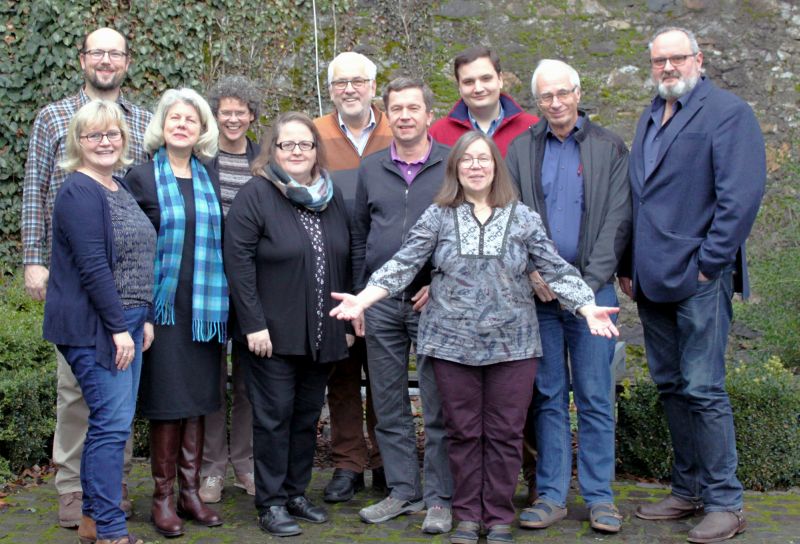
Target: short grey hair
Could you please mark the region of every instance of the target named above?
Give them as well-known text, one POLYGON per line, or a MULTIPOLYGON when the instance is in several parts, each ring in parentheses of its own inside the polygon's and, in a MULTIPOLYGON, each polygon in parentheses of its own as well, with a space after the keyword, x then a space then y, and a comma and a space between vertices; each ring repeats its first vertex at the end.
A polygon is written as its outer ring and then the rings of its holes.
POLYGON ((563 61, 555 59, 542 59, 538 64, 532 75, 531 82, 531 88, 533 96, 537 98, 537 83, 539 75, 543 71, 551 69, 560 69, 566 72, 572 85, 580 89, 580 78, 578 72, 570 65, 563 61))
POLYGON ((657 37, 663 34, 671 32, 682 32, 689 40, 692 54, 696 54, 700 52, 700 49, 696 38, 693 32, 685 28, 676 26, 667 26, 659 29, 654 33, 651 39, 648 43, 648 49, 652 51, 653 44, 657 37))
POLYGON ((375 81, 377 74, 377 66, 369 58, 362 54, 355 52, 343 52, 338 55, 332 60, 328 66, 327 76, 328 86, 332 84, 335 69, 339 64, 346 63, 358 63, 363 69, 367 79, 375 81))
POLYGON ((200 118, 201 132, 198 142, 194 146, 193 151, 199 158, 206 159, 212 158, 217 154, 219 131, 217 124, 208 102, 197 92, 189 88, 169 89, 165 91, 158 103, 156 110, 145 132, 143 145, 146 151, 152 155, 165 144, 163 133, 163 128, 169 109, 174 105, 179 102, 192 106, 197 112, 200 118))
POLYGON ((250 112, 257 120, 259 116, 261 104, 261 94, 253 81, 246 77, 239 75, 232 75, 221 78, 209 91, 208 96, 208 101, 214 116, 218 115, 220 103, 223 98, 232 98, 238 100, 246 105, 250 112))

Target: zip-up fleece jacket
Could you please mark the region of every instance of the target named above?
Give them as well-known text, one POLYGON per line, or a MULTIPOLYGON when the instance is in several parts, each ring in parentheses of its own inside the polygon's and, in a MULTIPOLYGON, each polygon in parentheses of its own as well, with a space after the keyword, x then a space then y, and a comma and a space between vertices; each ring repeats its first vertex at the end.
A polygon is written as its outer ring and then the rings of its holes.
MULTIPOLYGON (((621 138, 612 132, 590 122, 583 111, 578 113, 584 118, 582 127, 574 133, 580 152, 584 190, 584 199, 576 264, 586 283, 596 292, 612 279, 631 237, 632 206, 628 169, 628 150, 621 138)), ((509 147, 506 163, 521 195, 521 200, 540 215, 550 236, 550 231, 541 179, 542 166, 547 135, 548 122, 544 119, 515 139, 509 147)))
MULTIPOLYGON (((504 112, 504 118, 492 137, 505 158, 508 147, 516 137, 539 121, 538 117, 528 113, 524 110, 507 94, 500 94, 500 102, 504 112)), ((440 118, 431 125, 430 134, 436 141, 452 147, 461 135, 474 129, 469 119, 467 106, 461 98, 451 110, 447 117, 440 118)))
MULTIPOLYGON (((407 184, 396 164, 392 161, 389 147, 362 159, 359 169, 353 218, 351 229, 351 256, 353 263, 354 291, 358 292, 365 287, 370 275, 393 257, 405 241, 409 231, 426 209, 431 205, 443 182, 447 157, 449 153, 449 147, 433 141, 428 159, 411 184, 407 184)), ((427 264, 418 274, 404 292, 412 296, 422 287, 430 283, 431 265, 427 264)))

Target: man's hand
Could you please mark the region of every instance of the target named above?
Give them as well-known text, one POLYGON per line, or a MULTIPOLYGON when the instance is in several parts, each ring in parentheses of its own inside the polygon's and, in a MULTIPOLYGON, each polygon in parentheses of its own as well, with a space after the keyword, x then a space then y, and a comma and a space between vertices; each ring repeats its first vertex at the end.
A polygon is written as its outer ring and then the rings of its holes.
POLYGON ((421 312, 424 307, 427 303, 429 299, 429 291, 430 285, 424 285, 411 299, 411 301, 414 302, 413 309, 414 311, 421 312))
POLYGON ((707 277, 701 272, 699 272, 698 275, 698 280, 701 282, 705 282, 710 281, 708 277, 707 277))
POLYGON ((529 277, 536 295, 541 302, 549 302, 557 299, 555 294, 537 271, 535 270, 530 273, 529 277))
POLYGON ((630 298, 633 299, 632 280, 631 278, 623 277, 618 277, 619 285, 622 292, 630 298))
POLYGON ((30 264, 24 266, 24 275, 25 289, 31 298, 41 301, 45 300, 47 284, 49 277, 49 271, 46 267, 41 265, 30 264))
POLYGON ((246 335, 249 351, 260 357, 270 358, 272 355, 272 349, 273 349, 270 336, 268 329, 264 329, 246 335))

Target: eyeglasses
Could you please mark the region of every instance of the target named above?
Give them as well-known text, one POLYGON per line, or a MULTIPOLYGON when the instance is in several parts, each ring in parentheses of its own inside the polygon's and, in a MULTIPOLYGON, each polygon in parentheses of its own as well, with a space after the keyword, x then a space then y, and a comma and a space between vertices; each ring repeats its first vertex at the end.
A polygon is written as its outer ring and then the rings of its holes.
POLYGON ((466 156, 461 157, 458 162, 461 167, 467 169, 472 168, 476 161, 480 167, 484 168, 492 164, 493 160, 492 157, 486 156, 473 157, 468 155, 464 155, 466 156))
POLYGON ((553 103, 554 98, 558 98, 559 102, 562 102, 568 98, 577 88, 577 86, 572 87, 574 88, 568 90, 564 89, 559 90, 555 93, 546 93, 542 94, 537 97, 537 102, 541 105, 548 106, 553 103))
POLYGON ((233 118, 238 119, 245 119, 250 115, 250 111, 219 111, 218 114, 221 119, 229 119, 233 118))
POLYGON ((90 57, 94 61, 99 61, 103 59, 107 53, 109 57, 112 61, 120 61, 124 59, 128 56, 128 53, 123 51, 115 50, 91 49, 93 50, 84 50, 82 53, 86 56, 90 57))
POLYGON ((668 60, 672 66, 682 66, 686 61, 688 59, 697 55, 697 53, 691 53, 693 54, 677 55, 666 57, 661 57, 651 58, 650 61, 652 66, 658 68, 664 68, 668 60))
POLYGON ((367 83, 371 81, 370 79, 358 78, 351 79, 341 79, 332 81, 330 85, 336 90, 341 91, 345 90, 348 84, 352 85, 353 89, 358 90, 362 89, 367 83))
POLYGON ((309 151, 315 148, 316 146, 315 142, 311 141, 301 141, 297 142, 291 141, 283 141, 275 144, 277 148, 279 148, 284 151, 294 151, 295 147, 299 147, 301 151, 309 151))
POLYGON ((94 144, 98 144, 102 141, 104 137, 108 139, 109 142, 116 142, 122 140, 122 135, 121 131, 117 130, 111 130, 106 132, 92 132, 85 135, 81 135, 79 139, 84 139, 94 144))

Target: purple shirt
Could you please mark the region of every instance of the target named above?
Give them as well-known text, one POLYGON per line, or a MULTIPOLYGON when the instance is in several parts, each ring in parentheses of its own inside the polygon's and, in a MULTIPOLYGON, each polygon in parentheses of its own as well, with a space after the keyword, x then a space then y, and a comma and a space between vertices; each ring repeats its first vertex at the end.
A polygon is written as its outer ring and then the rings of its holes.
POLYGON ((411 185, 415 178, 429 158, 432 147, 432 140, 430 135, 427 136, 428 144, 428 149, 424 156, 417 161, 409 163, 404 161, 398 156, 395 142, 393 139, 390 145, 390 153, 392 161, 396 164, 400 172, 408 185, 411 185))

